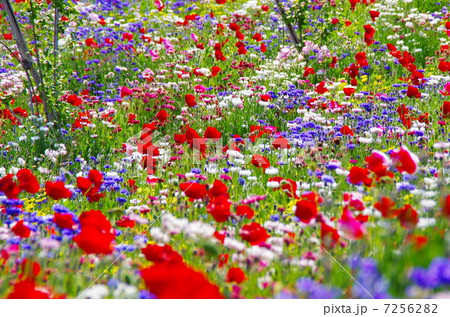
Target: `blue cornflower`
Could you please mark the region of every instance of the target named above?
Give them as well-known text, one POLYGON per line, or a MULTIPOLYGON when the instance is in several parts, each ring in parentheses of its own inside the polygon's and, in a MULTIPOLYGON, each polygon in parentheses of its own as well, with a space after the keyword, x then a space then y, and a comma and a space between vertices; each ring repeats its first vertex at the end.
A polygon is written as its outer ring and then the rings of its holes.
POLYGON ((341 291, 335 288, 328 287, 319 283, 308 277, 302 277, 297 282, 297 289, 302 293, 306 295, 310 299, 332 299, 340 297, 341 291))
POLYGON ((3 201, 2 199, 2 204, 8 206, 23 206, 24 204, 24 202, 19 199, 4 199, 3 201))
POLYGON ((119 204, 123 204, 127 202, 127 199, 123 197, 120 197, 116 198, 116 200, 119 204))
POLYGON ((145 290, 140 290, 139 293, 139 299, 155 299, 157 298, 156 295, 153 294, 145 290))
POLYGON ((364 258, 354 257, 350 259, 350 265, 352 269, 357 271, 356 275, 355 277, 359 284, 354 284, 352 291, 354 297, 359 298, 368 298, 372 297, 378 299, 389 298, 391 297, 388 292, 389 286, 388 282, 380 273, 377 267, 377 263, 373 259, 369 258, 364 258))
POLYGON ((280 217, 278 214, 275 214, 270 216, 270 220, 275 221, 279 221, 280 217))

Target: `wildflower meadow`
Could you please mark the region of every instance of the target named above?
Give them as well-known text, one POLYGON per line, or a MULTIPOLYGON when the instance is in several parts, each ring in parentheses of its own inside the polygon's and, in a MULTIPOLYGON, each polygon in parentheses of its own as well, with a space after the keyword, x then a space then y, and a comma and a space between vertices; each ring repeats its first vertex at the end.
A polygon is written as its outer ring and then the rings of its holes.
POLYGON ((1 0, 0 10, 0 298, 183 299, 231 298, 236 299, 276 298, 281 299, 450 299, 450 2, 435 0, 1 0))

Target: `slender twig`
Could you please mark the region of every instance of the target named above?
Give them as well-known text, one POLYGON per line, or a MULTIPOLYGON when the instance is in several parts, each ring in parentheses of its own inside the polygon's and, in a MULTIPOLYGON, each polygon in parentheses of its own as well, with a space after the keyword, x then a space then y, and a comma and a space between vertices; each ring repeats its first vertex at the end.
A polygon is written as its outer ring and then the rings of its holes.
MULTIPOLYGON (((54 117, 53 113, 49 110, 45 94, 45 90, 42 90, 42 72, 38 72, 33 66, 33 60, 29 51, 24 37, 22 33, 9 0, 2 0, 4 6, 7 13, 8 20, 9 20, 13 35, 21 55, 22 62, 21 64, 25 70, 30 71, 31 75, 32 76, 38 90, 42 96, 44 108, 45 114, 46 112, 47 121, 53 121, 54 117)), ((32 1, 30 1, 30 7, 32 8, 32 1)), ((33 28, 34 31, 34 24, 32 24, 33 28)))
POLYGON ((59 15, 59 11, 57 7, 55 7, 54 18, 54 27, 53 46, 54 68, 53 76, 54 78, 54 87, 56 87, 56 81, 57 74, 55 65, 56 65, 59 50, 58 39, 58 25, 59 15))
MULTIPOLYGON (((32 80, 31 81, 30 75, 24 64, 16 55, 6 44, 1 41, 0 40, 0 44, 11 53, 11 54, 22 66, 25 70, 26 76, 29 83, 29 87, 28 88, 30 94, 30 98, 32 98, 34 91, 32 80)), ((34 115, 34 107, 31 100, 30 107, 31 111, 34 115)))
POLYGON ((301 53, 301 42, 298 37, 294 28, 290 22, 287 19, 286 13, 283 6, 280 2, 280 0, 274 0, 278 8, 283 21, 285 24, 291 39, 299 53, 301 53))
MULTIPOLYGON (((41 81, 41 82, 38 88, 41 96, 42 102, 44 106, 44 110, 46 114, 47 122, 57 121, 57 114, 49 107, 48 102, 47 94, 46 94, 44 78, 42 71, 42 66, 39 52, 36 30, 36 24, 31 22, 33 39, 35 49, 37 66, 41 81)), ((30 5, 30 9, 33 13, 34 9, 32 2, 33 1, 29 1, 30 5)), ((34 17, 32 21, 34 22, 34 17)))

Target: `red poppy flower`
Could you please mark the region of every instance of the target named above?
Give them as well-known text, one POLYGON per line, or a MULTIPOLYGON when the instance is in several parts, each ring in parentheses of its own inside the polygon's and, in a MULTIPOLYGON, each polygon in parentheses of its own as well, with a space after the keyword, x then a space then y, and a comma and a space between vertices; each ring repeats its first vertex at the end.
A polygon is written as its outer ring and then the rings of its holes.
POLYGON ((268 159, 262 155, 256 154, 254 155, 253 156, 251 162, 253 166, 257 167, 261 167, 265 169, 269 167, 270 167, 270 163, 268 159))
POLYGON ((261 43, 260 46, 260 51, 264 53, 265 52, 267 51, 267 46, 263 43, 261 43))
POLYGON ((413 153, 409 151, 406 147, 402 147, 401 149, 393 151, 390 156, 393 162, 393 164, 397 169, 400 173, 401 173, 405 172, 409 174, 413 174, 417 171, 419 162, 419 158, 413 153))
POLYGON ((375 23, 376 19, 377 18, 380 16, 380 12, 374 10, 370 10, 369 13, 371 17, 372 21, 374 21, 375 23))
POLYGON ((45 184, 45 190, 47 195, 55 200, 59 200, 65 198, 69 198, 72 196, 72 192, 68 189, 65 187, 65 183, 62 181, 50 182, 52 181, 47 181, 45 184))
POLYGON ((245 205, 240 205, 236 207, 236 215, 240 216, 244 216, 248 219, 252 219, 254 217, 255 211, 251 208, 245 205))
POLYGON ((444 216, 450 220, 450 194, 443 198, 442 204, 442 208, 441 211, 444 216))
POLYGON ((134 228, 135 226, 135 221, 130 219, 131 218, 127 216, 123 216, 118 220, 117 219, 116 224, 118 227, 127 228, 134 228))
POLYGON ((207 127, 204 133, 204 138, 214 139, 218 139, 221 138, 222 134, 216 128, 212 127, 207 127))
POLYGON ((222 234, 217 231, 215 231, 213 235, 214 239, 215 238, 223 244, 226 237, 226 234, 224 233, 222 234))
POLYGON ((365 184, 363 185, 370 186, 372 182, 372 180, 367 176, 369 175, 369 171, 367 169, 358 167, 352 167, 348 176, 347 175, 347 179, 351 184, 358 185, 365 184))
POLYGON ((285 138, 281 136, 280 136, 274 140, 272 144, 272 146, 276 149, 290 149, 291 147, 288 140, 285 138))
POLYGON ((222 195, 216 197, 210 201, 210 202, 207 206, 207 212, 211 214, 215 221, 221 223, 227 221, 229 217, 231 214, 230 208, 231 204, 229 200, 228 195, 222 195))
POLYGON ((84 212, 79 216, 79 221, 82 228, 87 227, 93 227, 99 231, 102 232, 110 232, 112 228, 111 224, 103 213, 99 210, 92 210, 84 212))
POLYGON ((302 199, 308 200, 317 203, 315 204, 319 204, 323 203, 323 198, 317 193, 313 191, 305 193, 304 192, 301 196, 302 199))
POLYGON ((129 41, 133 40, 133 34, 129 33, 126 33, 126 32, 122 34, 122 41, 129 41))
MULTIPOLYGON (((356 64, 352 64, 348 67, 346 67, 342 73, 343 74, 347 74, 351 77, 349 78, 355 79, 359 74, 359 66, 356 64)), ((356 86, 354 85, 352 84, 352 86, 356 86)), ((359 54, 355 55, 358 56, 358 55, 359 54)))
POLYGON ((186 141, 186 135, 184 134, 174 134, 174 141, 179 144, 185 143, 186 141))
POLYGON ((441 61, 438 66, 438 68, 440 71, 445 72, 450 71, 450 62, 442 61, 441 61))
POLYGON ((161 110, 157 113, 155 117, 161 122, 163 123, 167 120, 168 116, 168 114, 166 110, 163 109, 161 110))
POLYGON ((353 136, 354 134, 353 130, 349 127, 347 126, 343 126, 342 128, 341 126, 340 132, 344 135, 348 135, 353 136))
POLYGON ((95 42, 93 38, 89 38, 85 40, 85 42, 86 46, 91 47, 96 47, 96 48, 100 46, 95 42))
POLYGON ((246 50, 244 46, 240 46, 238 49, 238 54, 241 55, 245 55, 247 52, 247 48, 246 50))
POLYGON ((217 60, 224 61, 227 59, 223 54, 223 52, 219 49, 218 51, 216 48, 215 53, 215 57, 217 60))
POLYGON ((186 126, 186 131, 185 135, 187 143, 192 147, 195 138, 196 139, 201 139, 200 135, 198 133, 195 129, 191 128, 188 126, 186 126))
POLYGON ((138 190, 138 186, 136 184, 135 186, 136 182, 136 181, 132 179, 129 179, 126 183, 126 185, 130 188, 130 192, 133 194, 134 193, 138 190))
POLYGON ((23 190, 33 194, 38 192, 40 188, 40 187, 39 183, 37 179, 30 170, 26 169, 22 169, 18 171, 16 176, 19 182, 19 187, 23 190))
POLYGON ((229 196, 228 193, 228 187, 221 181, 216 179, 213 184, 213 186, 209 189, 208 194, 211 199, 223 195, 229 196))
POLYGON ((21 189, 16 183, 13 179, 13 175, 11 174, 7 174, 7 175, 0 179, 0 192, 2 192, 9 198, 16 198, 17 196, 21 191, 21 189))
POLYGON ((406 242, 412 244, 417 251, 421 250, 422 248, 426 246, 429 240, 427 236, 421 235, 408 234, 406 237, 406 242))
POLYGON ((361 2, 359 1, 361 0, 349 0, 349 1, 351 5, 351 10, 355 10, 357 3, 361 2))
POLYGON ((280 189, 286 193, 289 198, 292 198, 299 199, 298 195, 296 194, 297 188, 297 183, 291 179, 285 179, 281 177, 272 177, 267 181, 271 182, 274 181, 279 183, 282 186, 274 188, 274 190, 280 190, 280 189))
POLYGON ((322 81, 316 86, 315 91, 320 94, 323 94, 329 91, 325 86, 325 81, 322 81))
POLYGON ((241 268, 237 267, 232 267, 228 270, 226 278, 226 282, 231 283, 235 283, 240 284, 246 280, 247 279, 245 274, 243 270, 241 268))
POLYGON ((11 229, 12 232, 21 238, 27 238, 30 236, 31 232, 31 230, 25 225, 23 220, 19 220, 11 229))
POLYGON ((73 229, 73 228, 75 225, 75 223, 72 215, 67 213, 66 214, 62 213, 55 213, 52 222, 54 223, 59 227, 63 229, 73 229))
POLYGON ((450 101, 444 101, 442 108, 441 107, 443 118, 450 118, 450 101))
POLYGON ((411 205, 407 204, 398 210, 398 214, 397 217, 400 221, 402 227, 406 229, 410 230, 414 229, 417 224, 419 220, 419 217, 417 212, 411 205))
POLYGON ((185 195, 191 199, 201 199, 207 194, 207 190, 206 185, 201 184, 193 182, 189 182, 187 183, 182 183, 179 185, 180 189, 184 192, 185 195))
POLYGON ((359 52, 355 54, 355 60, 357 61, 358 65, 358 67, 364 67, 369 65, 367 60, 366 53, 364 52, 359 52))
POLYGON ((185 96, 185 100, 186 104, 190 107, 193 107, 198 104, 196 102, 195 100, 195 96, 191 94, 186 94, 185 96))
POLYGON ((182 256, 178 253, 169 245, 160 246, 155 244, 149 244, 144 248, 140 250, 148 261, 157 262, 174 261, 179 262, 183 262, 182 256))
POLYGON ((267 232, 266 229, 259 224, 255 222, 253 222, 253 223, 242 226, 241 230, 240 231, 240 235, 242 239, 248 242, 252 245, 257 245, 262 243, 266 241, 270 236, 267 232))
POLYGON ((256 33, 252 36, 252 40, 253 39, 258 42, 262 41, 263 38, 262 37, 260 33, 256 33))
POLYGON ((293 198, 297 199, 299 198, 296 192, 297 192, 297 184, 294 180, 290 179, 282 179, 280 182, 281 188, 286 194, 289 198, 293 198))
POLYGON ((25 118, 29 117, 28 116, 27 110, 21 108, 21 107, 17 107, 13 109, 13 113, 21 117, 25 118))
POLYGON ((314 68, 310 67, 304 67, 304 71, 302 75, 304 77, 309 77, 307 76, 311 75, 315 74, 315 72, 314 68))
POLYGON ((91 199, 94 200, 96 199, 98 195, 94 197, 94 196, 100 189, 101 184, 102 186, 103 180, 103 175, 98 171, 93 169, 89 171, 88 176, 87 178, 81 177, 77 177, 77 187, 82 191, 83 195, 87 196, 88 198, 92 195, 91 199))
POLYGON ((110 254, 113 252, 113 248, 112 243, 114 239, 114 234, 107 232, 103 232, 99 230, 93 226, 82 226, 81 232, 72 239, 85 253, 90 254, 110 254))
POLYGON ((366 157, 366 162, 369 170, 375 173, 378 177, 387 176, 393 177, 392 173, 387 171, 387 169, 390 165, 390 161, 388 157, 382 152, 374 150, 373 152, 372 150, 372 155, 368 157, 366 157))
POLYGON ((376 31, 371 25, 364 25, 365 32, 364 36, 364 40, 367 45, 368 46, 372 45, 374 42, 373 38, 376 31))
POLYGON ((94 193, 96 194, 92 194, 88 196, 87 197, 88 201, 91 202, 97 202, 106 195, 102 194, 103 193, 94 193))
POLYGON ((417 87, 416 87, 409 85, 407 91, 407 96, 411 98, 413 97, 417 98, 421 98, 422 95, 421 94, 417 87))
POLYGON ((335 247, 340 238, 340 236, 337 230, 337 229, 334 228, 322 222, 321 225, 321 230, 320 237, 322 241, 322 245, 326 248, 328 249, 333 248, 335 247))
POLYGON ((74 94, 67 96, 66 101, 68 103, 74 106, 80 106, 82 104, 83 100, 76 95, 74 94))
POLYGON ((166 261, 156 263, 150 267, 141 270, 141 275, 149 291, 160 299, 201 299, 224 298, 224 297, 220 292, 218 287, 207 280, 203 274, 192 269, 182 262, 174 261, 166 261))
POLYGON ((213 77, 217 76, 218 74, 221 70, 221 68, 217 66, 213 66, 211 69, 211 73, 213 77))
POLYGON ((383 217, 386 218, 395 218, 398 214, 398 210, 394 208, 395 204, 394 200, 393 202, 389 197, 382 197, 381 200, 374 204, 374 208, 381 212, 383 217))
POLYGON ((343 89, 344 92, 346 96, 350 96, 354 94, 356 91, 356 89, 347 87, 343 89))
POLYGON ((316 218, 317 214, 317 206, 316 202, 309 200, 308 200, 303 199, 296 202, 295 213, 295 215, 299 218, 301 222, 305 223, 309 223, 311 220, 316 218))
POLYGON ((227 264, 229 259, 229 255, 227 254, 220 254, 219 257, 219 268, 221 268, 227 264))
POLYGON ((50 298, 49 294, 42 291, 36 289, 36 286, 34 281, 33 280, 25 279, 26 280, 19 281, 15 283, 14 284, 12 292, 5 298, 10 299, 48 299, 50 298))
POLYGON ((123 98, 127 96, 132 95, 133 91, 132 93, 132 90, 126 87, 121 87, 121 91, 120 94, 121 98, 123 98))
POLYGON ((20 265, 21 271, 20 275, 19 276, 20 279, 35 280, 35 278, 39 275, 41 271, 41 267, 39 263, 28 259, 24 259, 20 265))
POLYGON ((240 30, 240 26, 235 23, 231 23, 230 22, 229 27, 232 31, 238 31, 240 30))

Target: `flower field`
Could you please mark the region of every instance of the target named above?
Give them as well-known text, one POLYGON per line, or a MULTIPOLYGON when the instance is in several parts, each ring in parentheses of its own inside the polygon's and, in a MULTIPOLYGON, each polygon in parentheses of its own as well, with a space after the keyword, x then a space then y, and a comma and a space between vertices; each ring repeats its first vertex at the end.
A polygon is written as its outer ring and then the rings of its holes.
POLYGON ((450 2, 434 0, 142 0, 10 0, 0 4, 0 298, 312 298, 450 298, 450 16, 450 2), (18 34, 7 5, 13 8, 18 34), (23 36, 29 59, 19 41, 23 36))

